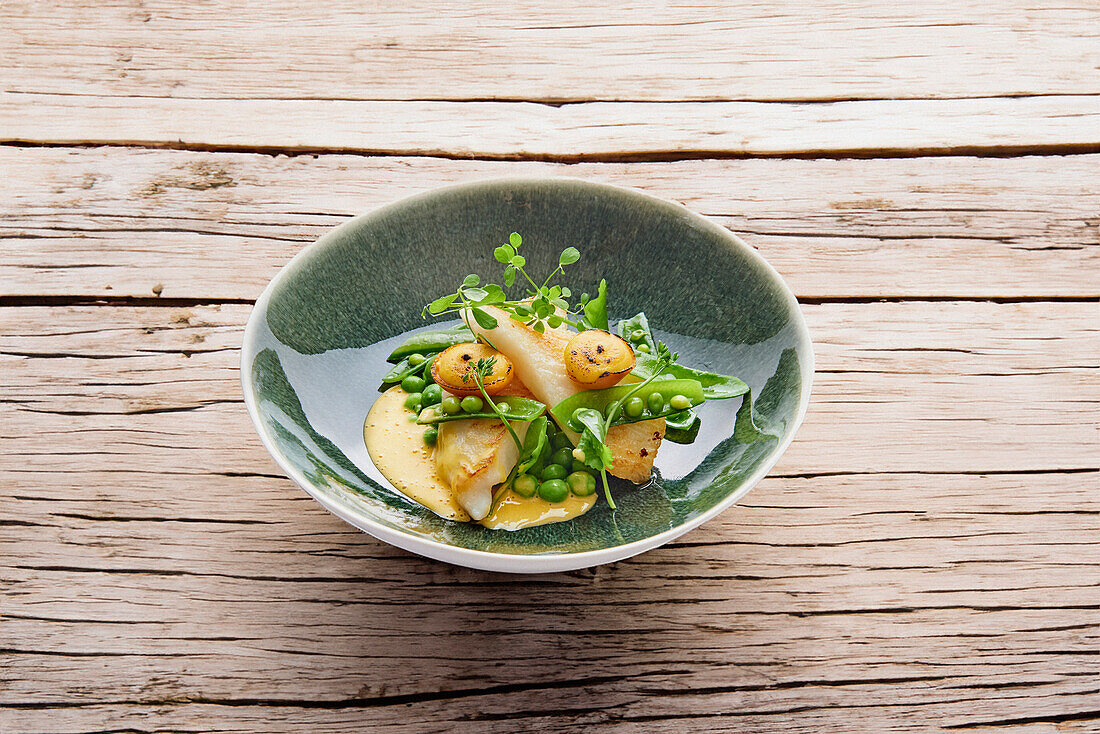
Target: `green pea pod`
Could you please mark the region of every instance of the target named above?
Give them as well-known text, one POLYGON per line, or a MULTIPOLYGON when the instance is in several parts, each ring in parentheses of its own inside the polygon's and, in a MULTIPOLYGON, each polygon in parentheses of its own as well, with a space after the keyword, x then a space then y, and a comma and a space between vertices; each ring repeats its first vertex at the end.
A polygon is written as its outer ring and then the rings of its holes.
POLYGON ((446 329, 415 333, 390 353, 386 360, 392 363, 400 361, 414 353, 436 353, 456 344, 476 341, 474 335, 465 324, 458 324, 446 329))
POLYGON ((392 383, 399 383, 406 377, 416 374, 422 370, 425 363, 414 365, 410 364, 408 358, 405 358, 388 371, 382 378, 383 383, 387 384, 392 383))
POLYGON ((665 439, 677 444, 692 444, 698 435, 702 420, 692 410, 688 409, 666 417, 666 428, 665 439))
MULTIPOLYGON (((543 403, 525 398, 509 396, 498 396, 495 400, 496 404, 507 403, 508 409, 502 413, 509 421, 531 422, 544 413, 546 407, 543 403)), ((485 418, 499 420, 499 416, 495 412, 485 411, 474 413, 461 412, 453 415, 441 414, 433 409, 426 409, 416 422, 423 425, 434 425, 455 420, 485 418)))
POLYGON ((590 468, 602 472, 612 467, 613 455, 611 449, 606 446, 606 432, 603 420, 603 415, 592 408, 583 407, 576 410, 575 415, 581 429, 581 436, 577 447, 584 455, 584 464, 590 468))
POLYGON ((543 414, 531 421, 525 436, 523 450, 520 455, 515 471, 516 475, 525 473, 538 461, 548 444, 547 430, 548 418, 543 414))
MULTIPOLYGON (((738 397, 748 392, 749 388, 747 384, 735 377, 696 370, 679 364, 674 363, 666 367, 661 377, 667 375, 674 378, 694 380, 701 384, 705 399, 710 400, 724 399, 738 397)), ((657 359, 651 355, 637 352, 635 366, 631 374, 643 379, 647 379, 654 374, 659 363, 657 359)))
POLYGON ((658 379, 639 389, 633 384, 621 384, 607 389, 583 391, 570 396, 553 407, 550 412, 560 425, 570 426, 572 417, 580 409, 592 409, 605 416, 607 408, 612 402, 619 401, 634 391, 632 397, 638 397, 647 403, 650 396, 656 394, 661 396, 664 408, 657 413, 645 412, 634 418, 627 416, 621 411, 611 425, 617 425, 662 417, 680 412, 684 408, 674 409, 669 407, 669 402, 675 395, 682 395, 688 398, 692 407, 703 403, 705 398, 702 386, 696 379, 658 379))
POLYGON ((617 325, 617 334, 632 345, 635 349, 641 344, 646 344, 650 350, 650 354, 657 354, 657 344, 654 338, 644 311, 628 319, 619 321, 617 325), (631 337, 635 331, 641 331, 644 335, 641 341, 634 341, 631 337))

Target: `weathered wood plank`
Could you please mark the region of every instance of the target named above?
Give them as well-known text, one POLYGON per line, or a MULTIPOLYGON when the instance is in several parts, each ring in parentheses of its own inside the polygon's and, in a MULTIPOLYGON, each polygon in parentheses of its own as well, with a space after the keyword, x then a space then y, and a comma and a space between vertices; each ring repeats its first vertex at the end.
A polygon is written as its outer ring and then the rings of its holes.
POLYGON ((766 2, 689 4, 684 2, 607 6, 575 1, 550 5, 523 0, 502 5, 484 0, 457 5, 427 2, 367 7, 351 0, 326 3, 324 14, 292 0, 265 3, 263 13, 226 1, 190 5, 163 1, 93 3, 76 0, 51 4, 9 0, 0 9, 5 87, 19 91, 126 96, 254 98, 419 99, 659 100, 899 98, 1099 93, 1097 32, 1100 14, 1094 2, 1076 0, 1045 7, 1019 0, 996 3, 935 1, 909 5, 870 0, 826 0, 780 7, 766 2))
POLYGON ((165 506, 147 488, 131 490, 134 501, 146 497, 146 519, 122 516, 81 515, 78 501, 16 497, 16 515, 44 522, 6 527, 7 537, 34 551, 9 561, 3 575, 11 591, 3 622, 9 646, 1 705, 130 702, 111 715, 128 716, 158 704, 165 722, 188 700, 214 705, 285 702, 288 716, 306 709, 375 709, 390 724, 416 702, 426 725, 441 726, 450 715, 517 711, 534 720, 545 710, 585 717, 578 691, 598 696, 626 717, 652 714, 650 697, 666 689, 706 698, 705 711, 722 712, 733 695, 740 709, 762 708, 761 719, 863 701, 880 716, 907 704, 957 722, 1005 717, 1027 704, 1061 714, 1095 690, 1098 609, 1093 595, 1100 579, 1093 475, 1050 474, 1034 476, 845 476, 811 480, 769 479, 739 508, 671 546, 610 567, 549 577, 510 579, 426 561, 372 541, 285 490, 239 507, 240 525, 176 520, 178 503, 229 505, 217 498, 254 496, 245 479, 208 481, 165 506), (505 666, 484 650, 509 649, 505 666), (544 661, 551 650, 562 666, 548 669, 544 661), (1032 516, 1032 528, 1021 530, 1019 516, 1032 516), (951 704, 984 700, 977 710, 951 704), (850 541, 877 533, 879 541, 850 541), (889 690, 889 700, 869 703, 889 690))
MULTIPOLYGON (((48 731, 62 733, 95 731, 97 722, 112 721, 128 727, 125 731, 140 731, 152 719, 178 732, 206 732, 209 720, 217 721, 222 732, 296 732, 306 730, 338 733, 370 731, 435 732, 515 732, 518 717, 470 715, 456 711, 442 724, 426 721, 423 705, 408 708, 396 715, 379 715, 370 707, 325 711, 267 705, 243 708, 222 705, 184 704, 175 707, 139 706, 131 708, 114 705, 93 706, 75 711, 19 712, 28 728, 12 728, 13 733, 48 731)), ((727 713, 709 716, 697 709, 689 715, 672 717, 615 715, 615 705, 603 703, 604 715, 587 712, 581 715, 566 710, 561 717, 532 722, 532 728, 549 727, 561 732, 586 732, 598 727, 600 731, 621 734, 640 731, 681 733, 686 731, 756 733, 823 731, 847 722, 857 730, 883 732, 927 731, 938 726, 938 711, 916 706, 901 706, 869 711, 837 705, 822 708, 774 709, 767 711, 743 711, 744 702, 734 699, 725 704, 727 713)), ((1027 712, 1050 707, 1050 702, 1041 700, 1039 708, 1029 708, 1024 700, 1014 701, 1012 707, 1020 712, 1014 717, 996 717, 990 726, 979 711, 955 725, 966 733, 985 734, 1004 732, 1007 725, 1014 734, 1089 734, 1095 731, 1095 702, 1084 696, 1066 701, 1071 711, 1036 715, 1027 712), (1074 703, 1081 711, 1072 711, 1074 703)), ((545 705, 557 702, 539 698, 539 693, 529 705, 545 712, 545 705)), ((960 700, 953 707, 966 713, 968 701, 960 700)))
POLYGON ((1100 146, 1100 95, 980 99, 852 101, 827 104, 740 102, 689 103, 599 102, 555 106, 518 102, 426 102, 327 100, 239 100, 62 95, 34 95, 0 92, 0 142, 169 146, 290 152, 344 152, 502 159, 531 158, 564 161, 659 157, 756 156, 822 156, 887 154, 1058 151, 1095 152, 1100 146))
POLYGON ((949 158, 935 160, 758 160, 574 165, 345 156, 298 157, 111 149, 0 149, 0 281, 1 295, 153 296, 221 299, 256 297, 278 268, 303 246, 349 216, 443 184, 509 175, 572 176, 641 188, 711 216, 742 235, 774 264, 801 297, 943 297, 1098 296, 1096 272, 1100 241, 1098 156, 997 159, 949 158))

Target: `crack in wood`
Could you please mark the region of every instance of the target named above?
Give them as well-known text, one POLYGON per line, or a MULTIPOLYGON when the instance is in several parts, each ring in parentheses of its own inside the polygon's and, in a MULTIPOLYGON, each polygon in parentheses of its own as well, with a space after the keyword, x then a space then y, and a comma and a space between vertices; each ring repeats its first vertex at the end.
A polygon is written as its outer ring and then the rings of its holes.
POLYGON ((469 153, 415 148, 399 149, 310 145, 245 145, 168 141, 120 141, 106 140, 84 141, 76 140, 48 141, 0 137, 0 147, 29 148, 114 148, 182 151, 216 153, 238 153, 287 157, 333 155, 385 158, 397 157, 463 161, 537 162, 570 164, 585 163, 646 163, 712 160, 853 160, 964 157, 1006 158, 1079 155, 1100 153, 1100 143, 950 145, 942 147, 866 148, 844 148, 782 152, 746 151, 701 148, 660 151, 623 151, 568 154, 533 153, 469 153))

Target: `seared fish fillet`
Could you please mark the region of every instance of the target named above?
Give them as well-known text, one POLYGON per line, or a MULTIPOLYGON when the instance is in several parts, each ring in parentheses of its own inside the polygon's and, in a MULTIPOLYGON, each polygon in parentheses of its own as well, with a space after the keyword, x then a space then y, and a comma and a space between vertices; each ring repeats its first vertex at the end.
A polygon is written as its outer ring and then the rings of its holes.
MULTIPOLYGON (((484 334, 514 365, 517 377, 541 401, 552 407, 562 400, 582 390, 567 375, 564 359, 565 346, 576 333, 564 328, 548 329, 542 335, 510 318, 507 313, 495 308, 489 307, 497 321, 496 328, 489 330, 480 327, 472 318, 468 320, 475 334, 484 334)), ((611 427, 606 442, 613 455, 613 465, 608 471, 613 475, 635 483, 642 483, 650 478, 653 462, 665 431, 665 419, 660 418, 611 427)), ((575 444, 580 436, 567 427, 562 426, 575 444)))
MULTIPOLYGON (((489 419, 465 419, 439 423, 435 457, 437 473, 444 482, 451 486, 458 504, 476 521, 488 516, 492 502, 493 487, 505 480, 519 458, 519 450, 502 422, 489 419)), ((521 441, 524 439, 528 424, 513 421, 512 425, 521 441)))

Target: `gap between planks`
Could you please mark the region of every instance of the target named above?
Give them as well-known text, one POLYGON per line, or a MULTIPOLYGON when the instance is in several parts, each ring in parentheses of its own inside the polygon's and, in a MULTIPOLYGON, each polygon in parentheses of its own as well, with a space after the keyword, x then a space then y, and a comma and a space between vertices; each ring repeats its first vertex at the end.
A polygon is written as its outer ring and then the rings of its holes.
POLYGON ((239 101, 51 95, 0 94, 0 142, 16 145, 67 146, 121 145, 213 152, 246 152, 275 154, 353 154, 375 156, 422 155, 450 159, 560 162, 645 162, 695 159, 786 158, 874 158, 879 157, 1064 155, 1100 152, 1100 95, 941 100, 895 100, 887 102, 837 102, 827 105, 738 102, 688 103, 598 102, 559 107, 520 103, 484 102, 374 102, 251 100, 239 101))

